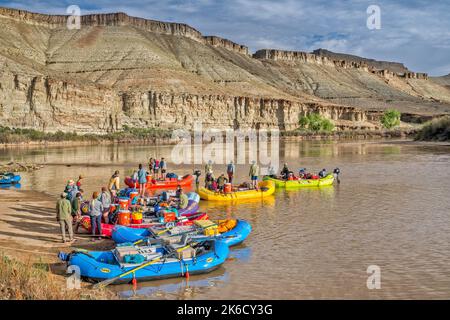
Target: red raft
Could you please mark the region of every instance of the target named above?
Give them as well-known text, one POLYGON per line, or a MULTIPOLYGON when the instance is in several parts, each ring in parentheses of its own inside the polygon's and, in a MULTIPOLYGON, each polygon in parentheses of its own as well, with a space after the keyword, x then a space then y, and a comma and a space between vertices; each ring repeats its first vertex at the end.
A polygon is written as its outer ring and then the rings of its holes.
MULTIPOLYGON (((193 176, 188 174, 188 175, 183 176, 180 180, 176 178, 167 178, 164 180, 158 180, 154 179, 149 175, 147 181, 146 186, 147 191, 149 189, 168 189, 175 188, 179 185, 182 187, 186 187, 191 186, 194 180, 193 176)), ((124 181, 127 186, 131 188, 139 188, 140 184, 136 182, 135 183, 131 177, 125 177, 124 181)))
MULTIPOLYGON (((188 214, 185 214, 180 217, 188 219, 182 219, 178 221, 174 221, 175 225, 190 225, 194 224, 194 221, 199 220, 208 220, 209 216, 205 213, 192 213, 188 214)), ((102 236, 111 237, 113 229, 115 226, 115 224, 107 224, 102 222, 102 236)), ((131 224, 126 226, 133 228, 148 228, 153 226, 162 225, 158 222, 154 222, 148 223, 144 220, 142 224, 131 224)), ((90 233, 92 232, 91 227, 91 222, 89 216, 82 216, 80 223, 82 227, 90 233)))

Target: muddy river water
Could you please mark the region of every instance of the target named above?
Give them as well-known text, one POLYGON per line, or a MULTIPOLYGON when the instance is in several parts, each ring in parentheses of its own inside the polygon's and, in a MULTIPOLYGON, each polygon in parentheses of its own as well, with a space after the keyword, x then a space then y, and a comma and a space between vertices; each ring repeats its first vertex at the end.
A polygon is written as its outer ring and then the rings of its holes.
MULTIPOLYGON (((303 167, 316 172, 323 168, 330 170, 338 166, 341 170, 341 184, 330 187, 292 191, 278 190, 272 198, 237 204, 201 203, 201 207, 213 218, 237 217, 251 221, 254 230, 244 244, 232 249, 230 258, 221 268, 207 275, 191 276, 189 280, 177 279, 140 283, 136 291, 127 285, 111 287, 125 297, 156 299, 290 299, 329 298, 359 299, 386 298, 450 298, 450 147, 399 141, 352 141, 348 142, 286 142, 281 144, 280 162, 287 162, 293 170, 303 167), (380 267, 381 288, 369 290, 367 286, 367 268, 372 265, 380 267)), ((0 163, 11 160, 46 164, 42 170, 22 174, 22 189, 40 191, 55 196, 63 190, 66 181, 81 174, 85 175, 84 188, 88 194, 106 184, 113 171, 118 169, 123 177, 141 162, 146 163, 149 156, 166 157, 169 161, 169 170, 179 174, 191 173, 194 167, 190 165, 172 166, 170 159, 172 146, 124 145, 98 145, 94 146, 0 149, 0 163)), ((238 166, 237 180, 247 179, 248 167, 238 166)), ((224 165, 214 167, 216 172, 225 171, 224 165)))

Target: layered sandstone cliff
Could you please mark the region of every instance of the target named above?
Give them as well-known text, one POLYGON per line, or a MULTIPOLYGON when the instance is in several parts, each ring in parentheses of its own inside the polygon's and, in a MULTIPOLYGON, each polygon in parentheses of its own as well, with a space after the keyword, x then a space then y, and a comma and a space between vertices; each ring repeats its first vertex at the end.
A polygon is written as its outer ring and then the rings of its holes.
POLYGON ((205 127, 228 128, 277 128, 290 131, 298 126, 299 117, 312 112, 317 112, 334 121, 339 131, 357 128, 372 129, 379 127, 379 116, 384 108, 394 107, 411 116, 404 119, 415 119, 415 115, 430 115, 450 112, 450 91, 445 85, 410 72, 403 74, 387 69, 379 70, 363 61, 335 60, 320 54, 274 50, 261 50, 251 56, 245 46, 214 36, 205 37, 198 31, 188 25, 162 22, 131 17, 122 13, 82 16, 80 30, 69 30, 66 26, 67 17, 36 14, 24 11, 0 8, 0 126, 25 127, 51 131, 59 130, 86 133, 104 133, 120 130, 124 125, 169 128, 190 128, 199 120, 205 127))

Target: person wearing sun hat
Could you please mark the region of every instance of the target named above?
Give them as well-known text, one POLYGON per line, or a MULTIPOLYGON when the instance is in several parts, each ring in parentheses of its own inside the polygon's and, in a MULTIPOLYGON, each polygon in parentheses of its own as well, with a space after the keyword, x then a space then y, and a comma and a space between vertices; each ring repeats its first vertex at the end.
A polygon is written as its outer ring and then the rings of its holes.
POLYGON ((67 199, 71 202, 75 197, 78 191, 78 189, 76 185, 75 184, 74 180, 70 179, 68 181, 64 191, 67 195, 67 199))

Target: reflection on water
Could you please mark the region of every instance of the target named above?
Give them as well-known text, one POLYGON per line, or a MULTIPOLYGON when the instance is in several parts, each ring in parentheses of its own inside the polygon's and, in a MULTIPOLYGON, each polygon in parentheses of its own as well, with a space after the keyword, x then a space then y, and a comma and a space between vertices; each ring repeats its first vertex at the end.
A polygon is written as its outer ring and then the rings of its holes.
MULTIPOLYGON (((247 259, 230 259, 219 269, 208 275, 192 276, 187 284, 185 278, 139 284, 136 296, 150 298, 209 299, 356 298, 450 298, 450 196, 450 148, 442 146, 379 142, 314 142, 289 142, 281 144, 280 163, 287 162, 292 170, 303 167, 316 172, 323 168, 330 170, 338 166, 341 170, 341 184, 326 188, 293 190, 277 190, 273 197, 238 203, 224 203, 202 202, 201 206, 212 218, 235 217, 246 219, 252 224, 253 230, 244 247, 252 250, 247 259), (376 264, 381 267, 381 290, 367 290, 367 266, 376 264)), ((145 164, 150 156, 169 159, 170 170, 180 175, 193 170, 193 165, 171 166, 170 161, 171 146, 99 145, 78 147, 35 149, 9 149, 0 151, 0 162, 15 161, 42 163, 47 165, 39 171, 22 174, 22 189, 44 191, 56 197, 68 179, 77 177, 80 173, 86 176, 83 187, 88 194, 106 184, 115 168, 127 174, 141 162, 145 164)), ((248 180, 248 166, 237 166, 237 181, 248 180)), ((120 286, 116 289, 127 297, 133 297, 131 286, 120 286)), ((215 165, 215 174, 225 169, 215 165)))
MULTIPOLYGON (((165 299, 194 299, 198 293, 206 293, 209 288, 219 288, 229 281, 229 274, 222 267, 206 275, 194 275, 188 278, 182 278, 162 280, 150 282, 141 282, 134 291, 130 285, 120 285, 113 287, 122 297, 140 299, 150 298, 165 299)), ((242 246, 237 248, 233 248, 227 260, 227 265, 238 267, 238 264, 248 262, 251 256, 251 248, 242 246)))

